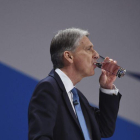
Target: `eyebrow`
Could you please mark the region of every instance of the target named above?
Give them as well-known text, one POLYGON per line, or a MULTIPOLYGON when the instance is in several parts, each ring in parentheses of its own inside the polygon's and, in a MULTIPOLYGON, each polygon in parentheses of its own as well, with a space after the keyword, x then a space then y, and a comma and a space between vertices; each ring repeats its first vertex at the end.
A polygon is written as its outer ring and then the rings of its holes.
POLYGON ((86 49, 90 47, 94 47, 94 45, 92 43, 91 45, 85 46, 84 45, 84 49, 86 49))

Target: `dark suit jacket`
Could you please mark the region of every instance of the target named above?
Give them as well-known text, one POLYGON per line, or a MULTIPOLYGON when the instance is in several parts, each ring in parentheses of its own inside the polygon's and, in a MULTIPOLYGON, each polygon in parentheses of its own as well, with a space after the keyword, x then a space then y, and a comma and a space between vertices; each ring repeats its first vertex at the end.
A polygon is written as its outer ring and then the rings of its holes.
MULTIPOLYGON (((49 75, 49 76, 39 82, 34 92, 29 105, 28 115, 29 131, 28 136, 29 140, 84 140, 83 134, 77 119, 75 115, 70 102, 64 86, 60 78, 57 73, 53 70, 52 70, 49 75)), ((120 98, 121 96, 119 93, 116 97, 116 95, 108 95, 101 92, 100 91, 99 109, 90 106, 90 105, 84 95, 77 89, 78 91, 79 96, 81 105, 86 122, 88 126, 89 131, 93 140, 100 140, 102 136, 103 137, 109 137, 113 135, 115 128, 115 124, 117 116, 119 105, 120 98)))

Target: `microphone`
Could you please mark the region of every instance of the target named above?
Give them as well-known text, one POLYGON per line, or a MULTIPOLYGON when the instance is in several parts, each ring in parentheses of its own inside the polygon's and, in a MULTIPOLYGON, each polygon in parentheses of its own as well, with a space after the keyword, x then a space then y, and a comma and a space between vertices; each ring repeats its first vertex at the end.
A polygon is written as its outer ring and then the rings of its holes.
POLYGON ((74 101, 73 102, 74 106, 79 104, 77 100, 76 100, 74 101))

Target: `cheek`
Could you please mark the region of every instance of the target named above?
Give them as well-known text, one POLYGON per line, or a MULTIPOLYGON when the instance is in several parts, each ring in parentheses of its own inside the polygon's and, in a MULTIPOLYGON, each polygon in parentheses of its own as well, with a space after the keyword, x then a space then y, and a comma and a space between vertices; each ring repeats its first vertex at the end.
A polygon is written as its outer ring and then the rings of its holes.
POLYGON ((91 66, 92 64, 92 58, 88 56, 89 57, 84 57, 84 62, 86 65, 87 66, 91 66))
POLYGON ((89 59, 85 58, 82 59, 80 59, 77 64, 79 65, 77 65, 78 69, 81 69, 79 70, 83 71, 87 73, 91 72, 92 68, 93 70, 91 62, 89 59))
POLYGON ((84 60, 80 59, 76 61, 76 63, 77 67, 82 68, 85 66, 84 60))
POLYGON ((75 63, 76 65, 81 67, 85 69, 86 68, 92 65, 92 56, 85 54, 81 53, 83 54, 77 54, 77 57, 75 59, 75 63))
POLYGON ((83 71, 85 69, 86 65, 84 57, 77 57, 74 62, 75 64, 75 68, 78 70, 83 71))

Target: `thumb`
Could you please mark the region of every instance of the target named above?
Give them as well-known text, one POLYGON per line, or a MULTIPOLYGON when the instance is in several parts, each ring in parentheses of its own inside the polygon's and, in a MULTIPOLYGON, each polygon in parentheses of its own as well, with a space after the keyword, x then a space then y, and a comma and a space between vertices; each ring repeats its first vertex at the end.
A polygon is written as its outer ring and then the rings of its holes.
POLYGON ((106 82, 106 71, 102 69, 101 70, 102 72, 100 76, 99 81, 101 87, 104 87, 104 85, 106 82))
POLYGON ((102 69, 102 74, 101 72, 102 77, 104 75, 106 75, 106 71, 102 69))

